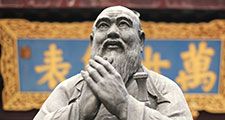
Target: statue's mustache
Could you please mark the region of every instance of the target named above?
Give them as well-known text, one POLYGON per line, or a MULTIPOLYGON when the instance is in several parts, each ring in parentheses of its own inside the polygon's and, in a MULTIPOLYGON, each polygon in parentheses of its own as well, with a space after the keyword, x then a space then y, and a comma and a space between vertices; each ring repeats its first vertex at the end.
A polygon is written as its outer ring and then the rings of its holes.
POLYGON ((103 50, 108 49, 106 48, 110 45, 115 45, 124 50, 125 48, 124 42, 120 39, 108 39, 104 41, 103 44, 103 48, 102 46, 103 50))

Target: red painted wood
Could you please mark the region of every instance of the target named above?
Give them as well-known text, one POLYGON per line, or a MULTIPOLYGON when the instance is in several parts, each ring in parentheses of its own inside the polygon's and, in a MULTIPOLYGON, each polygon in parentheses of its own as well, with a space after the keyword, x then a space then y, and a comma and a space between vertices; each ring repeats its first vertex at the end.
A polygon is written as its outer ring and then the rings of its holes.
POLYGON ((132 8, 156 9, 207 9, 218 10, 225 9, 225 0, 0 0, 0 8, 101 8, 109 6, 117 5, 121 5, 126 6, 132 8))

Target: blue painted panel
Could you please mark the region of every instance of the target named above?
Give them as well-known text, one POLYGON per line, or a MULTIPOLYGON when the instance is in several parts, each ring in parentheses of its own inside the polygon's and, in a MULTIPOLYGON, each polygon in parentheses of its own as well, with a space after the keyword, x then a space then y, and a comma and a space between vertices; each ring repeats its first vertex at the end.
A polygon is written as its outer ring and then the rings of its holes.
MULTIPOLYGON (((24 58, 19 55, 19 71, 20 87, 21 91, 51 91, 47 84, 39 85, 38 86, 37 81, 46 73, 39 73, 35 72, 34 68, 39 65, 43 65, 44 54, 43 53, 49 49, 49 45, 53 43, 57 45, 57 48, 63 50, 63 56, 64 62, 70 63, 72 67, 71 67, 69 72, 66 77, 66 79, 80 72, 83 68, 84 64, 82 58, 84 55, 89 44, 89 40, 68 40, 46 39, 18 39, 18 51, 20 52, 24 46, 29 46, 31 54, 30 58, 24 58)), ((166 76, 173 80, 175 80, 178 75, 180 70, 184 70, 183 63, 180 54, 190 49, 188 47, 190 43, 194 43, 198 47, 200 40, 186 40, 148 40, 145 42, 145 46, 151 46, 153 52, 159 52, 161 56, 161 59, 165 59, 170 61, 171 65, 169 69, 161 69, 161 74, 166 76)), ((220 59, 221 45, 221 41, 217 40, 207 40, 207 47, 213 48, 215 52, 211 60, 210 68, 209 70, 214 72, 217 76, 216 81, 212 89, 207 93, 218 93, 219 80, 220 68, 220 59)), ((200 86, 196 88, 189 90, 185 92, 192 93, 204 93, 200 86)), ((143 57, 145 57, 144 55, 143 53, 143 57)))
POLYGON ((37 82, 45 73, 36 73, 34 68, 39 65, 43 65, 44 54, 43 53, 49 49, 49 45, 53 43, 57 44, 57 48, 62 50, 63 54, 64 62, 69 62, 72 66, 69 73, 67 74, 66 78, 68 78, 80 72, 80 71, 83 67, 83 65, 82 58, 89 44, 89 42, 88 41, 80 40, 38 40, 20 39, 18 42, 18 47, 19 51, 24 46, 29 46, 31 50, 32 55, 31 55, 30 59, 24 59, 20 57, 19 58, 19 65, 20 83, 20 87, 21 91, 47 91, 51 90, 49 89, 47 84, 42 85, 38 85, 37 82))
MULTIPOLYGON (((145 45, 150 45, 152 48, 154 52, 158 52, 160 53, 162 58, 160 59, 166 59, 170 61, 171 63, 171 67, 168 69, 161 69, 161 74, 165 75, 166 76, 175 81, 175 80, 178 75, 180 70, 184 70, 182 58, 181 60, 181 53, 189 50, 189 47, 188 47, 190 43, 194 43, 198 50, 198 46, 200 42, 201 41, 195 40, 181 40, 183 41, 175 40, 151 40, 145 42, 145 45)), ((208 40, 207 43, 207 48, 213 48, 215 52, 215 53, 211 60, 212 60, 209 70, 215 72, 217 77, 216 81, 213 88, 208 92, 211 93, 218 93, 219 78, 220 68, 220 61, 221 45, 221 41, 212 40, 208 40)), ((188 93, 201 93, 204 91, 199 87, 185 91, 188 93)))

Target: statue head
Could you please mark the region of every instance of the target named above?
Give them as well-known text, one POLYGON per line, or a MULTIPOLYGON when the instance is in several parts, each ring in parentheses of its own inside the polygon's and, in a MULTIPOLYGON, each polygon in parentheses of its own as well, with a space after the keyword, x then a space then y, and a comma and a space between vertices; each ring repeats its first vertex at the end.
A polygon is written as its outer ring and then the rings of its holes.
POLYGON ((137 71, 141 64, 141 52, 143 51, 144 43, 145 36, 143 30, 142 32, 139 16, 140 16, 138 12, 134 11, 131 10, 125 7, 119 6, 112 6, 114 7, 109 7, 103 10, 99 15, 94 23, 90 37, 91 44, 92 48, 92 51, 91 56, 99 55, 99 56, 114 60, 112 64, 115 68, 121 75, 125 82, 127 81, 129 77, 137 71))

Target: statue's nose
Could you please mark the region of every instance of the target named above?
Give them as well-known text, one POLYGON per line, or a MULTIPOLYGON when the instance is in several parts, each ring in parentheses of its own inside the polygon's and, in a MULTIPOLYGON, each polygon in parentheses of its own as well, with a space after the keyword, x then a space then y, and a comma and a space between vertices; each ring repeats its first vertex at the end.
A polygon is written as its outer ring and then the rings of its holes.
POLYGON ((108 38, 113 38, 111 39, 119 38, 120 37, 119 33, 119 29, 118 28, 114 23, 110 28, 107 35, 108 38))

